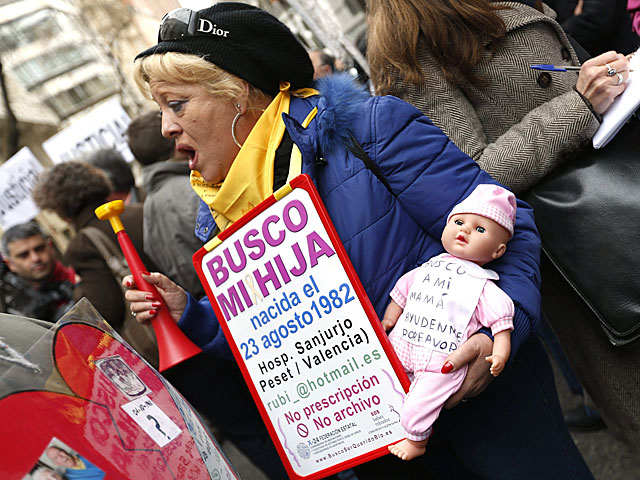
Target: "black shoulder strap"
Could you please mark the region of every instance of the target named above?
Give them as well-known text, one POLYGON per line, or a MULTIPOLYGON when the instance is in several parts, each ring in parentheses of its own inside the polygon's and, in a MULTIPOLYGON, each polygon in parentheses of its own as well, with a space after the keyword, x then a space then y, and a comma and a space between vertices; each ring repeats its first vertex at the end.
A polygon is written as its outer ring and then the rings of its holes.
POLYGON ((393 196, 396 196, 387 180, 380 170, 378 166, 373 162, 352 134, 350 132, 350 140, 351 140, 347 146, 350 151, 357 157, 362 160, 365 165, 378 179, 386 188, 393 196))

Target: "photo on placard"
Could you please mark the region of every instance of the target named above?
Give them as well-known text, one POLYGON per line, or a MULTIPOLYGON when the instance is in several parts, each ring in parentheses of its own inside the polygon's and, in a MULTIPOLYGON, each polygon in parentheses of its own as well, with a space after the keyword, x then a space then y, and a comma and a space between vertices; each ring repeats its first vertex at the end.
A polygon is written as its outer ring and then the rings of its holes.
POLYGON ((96 360, 95 364, 102 373, 124 394, 130 397, 137 397, 149 392, 146 386, 141 380, 118 354, 112 357, 96 360))
POLYGON ((105 472, 100 469, 63 442, 54 437, 47 446, 28 474, 22 480, 102 480, 105 476, 105 472))

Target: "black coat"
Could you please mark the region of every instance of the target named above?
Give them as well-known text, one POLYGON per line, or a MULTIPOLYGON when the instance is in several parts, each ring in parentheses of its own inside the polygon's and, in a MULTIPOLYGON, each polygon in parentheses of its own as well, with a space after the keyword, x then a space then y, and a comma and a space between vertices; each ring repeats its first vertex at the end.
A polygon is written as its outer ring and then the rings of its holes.
POLYGON ((613 50, 625 54, 630 53, 640 47, 640 37, 631 30, 631 17, 626 10, 627 0, 583 0, 582 12, 579 16, 572 15, 578 0, 544 0, 558 15, 557 21, 561 24, 564 30, 570 35, 592 56, 596 56, 607 51, 613 50))

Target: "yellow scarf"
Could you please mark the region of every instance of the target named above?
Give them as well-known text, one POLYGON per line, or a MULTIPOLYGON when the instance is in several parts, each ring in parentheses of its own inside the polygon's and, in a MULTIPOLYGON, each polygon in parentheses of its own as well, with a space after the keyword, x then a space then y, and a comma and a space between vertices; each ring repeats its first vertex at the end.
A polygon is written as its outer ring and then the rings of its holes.
MULTIPOLYGON (((209 207, 218 228, 222 231, 273 193, 273 182, 275 153, 282 140, 285 130, 282 113, 288 113, 291 95, 304 98, 319 94, 316 90, 309 88, 291 91, 289 83, 281 82, 280 91, 257 121, 236 157, 224 181, 215 185, 207 183, 197 170, 192 171, 190 179, 192 188, 209 207)), ((307 124, 314 117, 308 118, 307 124)))

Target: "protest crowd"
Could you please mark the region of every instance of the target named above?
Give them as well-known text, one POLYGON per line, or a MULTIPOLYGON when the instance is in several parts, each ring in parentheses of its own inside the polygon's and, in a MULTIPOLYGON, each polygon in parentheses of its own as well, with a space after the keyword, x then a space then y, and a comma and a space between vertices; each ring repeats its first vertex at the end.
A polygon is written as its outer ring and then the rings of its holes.
MULTIPOLYGON (((383 439, 385 430, 355 437, 324 455, 322 477, 344 479, 597 479, 576 443, 574 433, 607 431, 632 452, 640 450, 640 362, 637 313, 622 331, 612 331, 609 308, 599 312, 600 300, 638 306, 638 291, 584 293, 580 276, 594 274, 593 283, 610 284, 595 264, 615 275, 625 275, 613 258, 633 256, 635 206, 632 193, 611 206, 615 213, 580 200, 581 165, 590 165, 615 146, 629 162, 640 157, 635 132, 640 132, 639 113, 631 111, 609 147, 594 150, 592 141, 615 113, 640 64, 631 54, 640 47, 636 0, 568 0, 367 0, 366 33, 359 45, 370 75, 349 73, 350 62, 327 49, 308 48, 279 18, 247 3, 219 2, 198 11, 182 8, 167 13, 160 22, 157 42, 134 57, 133 83, 157 108, 133 117, 124 136, 135 161, 129 164, 117 149, 102 149, 43 169, 30 193, 38 209, 54 213, 75 232, 63 250, 35 218, 2 231, 0 275, 0 372, 32 365, 22 354, 83 298, 154 368, 159 368, 157 332, 151 326, 164 310, 200 353, 160 373, 190 404, 217 439, 230 443, 266 479, 293 478, 296 457, 303 462, 320 450, 276 440, 283 427, 264 420, 267 413, 288 408, 282 422, 312 421, 334 408, 343 427, 317 438, 330 447, 331 438, 359 428, 358 413, 367 412, 379 422, 396 409, 375 394, 381 377, 356 371, 388 356, 406 391, 406 412, 397 413, 400 436, 364 459, 348 455, 383 439), (200 273, 191 257, 205 245, 214 245, 244 224, 253 209, 304 174, 314 186, 341 248, 312 232, 290 247, 284 240, 299 233, 312 213, 302 203, 288 202, 280 218, 275 213, 234 243, 227 242, 200 273), (372 341, 355 320, 338 316, 352 298, 347 287, 318 276, 314 267, 344 254, 363 289, 382 347, 368 349, 361 363, 352 353, 372 341), (110 223, 96 218, 95 209, 116 199, 124 203, 120 222, 147 270, 142 277, 133 274, 110 223), (303 385, 313 394, 337 379, 327 370, 333 356, 344 358, 339 369, 347 380, 332 393, 318 393, 316 402, 294 411, 294 389, 278 390, 285 383, 303 385), (261 301, 263 306, 245 327, 256 335, 240 346, 231 341, 235 317, 261 301), (259 376, 248 386, 246 361, 266 350, 277 354, 255 365, 259 376), (556 387, 562 382, 579 401, 563 410, 556 387), (431 281, 447 277, 447 293, 434 300, 431 281), (601 228, 628 240, 612 245, 602 243, 601 228), (566 242, 571 256, 557 260, 553 242, 566 242), (329 292, 292 317, 297 304, 324 291, 329 292), (215 299, 206 293, 229 280, 234 285, 215 299), (270 297, 270 293, 298 280, 299 289, 270 297), (548 218, 558 220, 560 236, 547 233, 548 218), (263 272, 242 270, 260 257, 263 272), (595 259, 582 244, 591 242, 601 251, 595 259), (460 280, 451 269, 468 273, 460 280), (270 402, 257 402, 273 391, 270 402)), ((69 453, 55 443, 23 478, 104 478, 86 452, 69 453)), ((598 191, 609 203, 617 187, 615 183, 598 191)))

